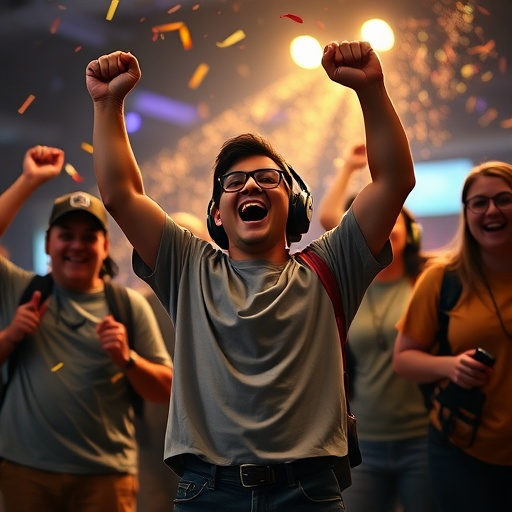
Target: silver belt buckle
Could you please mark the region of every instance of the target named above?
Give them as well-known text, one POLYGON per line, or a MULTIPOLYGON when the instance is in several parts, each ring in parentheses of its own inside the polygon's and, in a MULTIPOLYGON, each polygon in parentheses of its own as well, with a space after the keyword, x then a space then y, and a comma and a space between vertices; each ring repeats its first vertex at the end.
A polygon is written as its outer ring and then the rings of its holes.
POLYGON ((240 480, 243 487, 247 488, 251 488, 274 483, 273 469, 269 466, 265 466, 254 464, 241 464, 240 467, 240 480), (258 468, 257 470, 260 474, 260 478, 254 482, 247 482, 252 478, 258 478, 256 474, 252 476, 247 473, 244 473, 244 471, 251 468, 258 468), (261 478, 262 475, 265 478, 261 478))

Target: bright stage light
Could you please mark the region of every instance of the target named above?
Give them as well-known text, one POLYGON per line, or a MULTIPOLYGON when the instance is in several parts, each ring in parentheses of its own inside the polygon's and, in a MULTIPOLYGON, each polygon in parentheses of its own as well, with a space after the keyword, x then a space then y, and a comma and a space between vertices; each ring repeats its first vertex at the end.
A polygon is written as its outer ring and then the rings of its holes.
POLYGON ((299 36, 293 39, 290 45, 290 53, 293 60, 298 66, 307 69, 314 69, 320 66, 323 51, 319 42, 311 36, 303 35, 304 36, 299 36))
POLYGON ((362 39, 370 42, 374 50, 384 52, 393 48, 395 39, 393 31, 389 24, 382 20, 378 19, 370 19, 363 24, 361 30, 362 39))

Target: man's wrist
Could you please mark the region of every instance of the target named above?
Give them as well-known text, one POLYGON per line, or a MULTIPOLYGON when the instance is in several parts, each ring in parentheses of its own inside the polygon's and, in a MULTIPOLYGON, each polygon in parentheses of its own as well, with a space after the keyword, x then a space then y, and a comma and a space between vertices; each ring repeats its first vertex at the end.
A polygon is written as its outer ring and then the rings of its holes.
POLYGON ((126 370, 136 367, 136 362, 139 356, 138 355, 134 350, 130 350, 129 353, 129 357, 127 362, 124 367, 125 371, 126 370))

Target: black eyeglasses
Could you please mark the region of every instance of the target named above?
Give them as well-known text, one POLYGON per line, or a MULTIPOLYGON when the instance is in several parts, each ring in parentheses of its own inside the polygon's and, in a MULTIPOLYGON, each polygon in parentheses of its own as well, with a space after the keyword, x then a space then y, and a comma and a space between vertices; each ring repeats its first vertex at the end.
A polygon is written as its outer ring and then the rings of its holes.
POLYGON ((492 197, 477 195, 465 200, 464 203, 472 212, 478 214, 486 212, 489 207, 491 200, 495 206, 499 209, 508 209, 512 208, 512 192, 501 192, 492 197))
POLYGON ((234 171, 223 175, 218 178, 223 191, 227 193, 233 193, 242 190, 250 176, 251 176, 261 189, 272 189, 278 187, 282 179, 283 171, 281 170, 269 168, 264 169, 258 169, 250 172, 238 171, 234 171))

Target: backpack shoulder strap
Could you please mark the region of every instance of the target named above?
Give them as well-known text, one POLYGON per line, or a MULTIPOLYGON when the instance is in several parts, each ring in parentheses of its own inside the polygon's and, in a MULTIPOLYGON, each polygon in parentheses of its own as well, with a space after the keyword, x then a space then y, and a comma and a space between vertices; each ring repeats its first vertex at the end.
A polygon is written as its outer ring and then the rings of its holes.
POLYGON ((325 261, 310 248, 307 248, 295 255, 295 257, 316 272, 328 294, 333 305, 339 334, 343 363, 345 394, 348 414, 351 415, 350 404, 348 397, 349 389, 349 377, 347 367, 347 332, 341 294, 335 278, 331 270, 325 261))
MULTIPOLYGON (((53 290, 53 278, 50 272, 44 276, 35 274, 23 292, 17 305, 21 305, 29 302, 32 296, 35 291, 41 291, 41 303, 49 297, 53 290)), ((2 405, 10 382, 16 368, 19 355, 20 345, 18 344, 4 363, 4 367, 2 373, 2 379, 0 379, 0 409, 2 405)))
MULTIPOLYGON (((131 304, 126 287, 110 281, 105 281, 104 286, 105 297, 110 311, 116 320, 124 325, 127 331, 128 343, 131 350, 134 346, 135 334, 131 304)), ((144 404, 144 400, 135 390, 132 385, 128 384, 128 395, 136 416, 140 417, 143 416, 144 404)))
POLYGON ((109 281, 106 281, 104 287, 105 296, 110 311, 116 320, 124 324, 126 328, 128 337, 128 342, 131 349, 134 345, 134 331, 132 309, 128 293, 125 287, 109 281))
MULTIPOLYGON (((457 303, 462 291, 462 284, 455 270, 445 269, 441 285, 437 314, 438 322, 438 327, 435 339, 436 345, 435 353, 439 355, 451 355, 451 349, 448 338, 449 313, 457 303)), ((418 384, 422 392, 427 410, 430 410, 437 383, 433 382, 418 384)))
POLYGON ((451 270, 445 269, 441 286, 438 308, 438 331, 436 337, 438 344, 438 353, 441 355, 447 355, 451 354, 451 350, 448 339, 449 312, 451 311, 457 302, 462 292, 462 285, 455 270, 451 270))
POLYGON ((27 286, 24 291, 19 301, 19 305, 24 304, 30 300, 35 290, 41 291, 42 295, 41 300, 42 303, 53 292, 53 278, 50 272, 43 276, 35 274, 32 279, 27 286))

